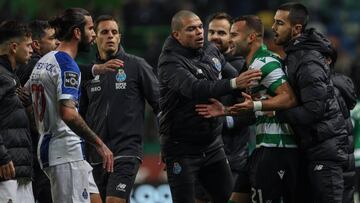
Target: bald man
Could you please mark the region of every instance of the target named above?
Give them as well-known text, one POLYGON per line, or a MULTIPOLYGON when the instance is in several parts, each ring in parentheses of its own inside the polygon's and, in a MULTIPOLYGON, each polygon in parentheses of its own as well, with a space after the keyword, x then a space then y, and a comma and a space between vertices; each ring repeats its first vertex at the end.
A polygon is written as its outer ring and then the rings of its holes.
POLYGON ((208 192, 213 202, 224 203, 228 201, 233 187, 233 182, 229 165, 225 155, 221 138, 222 122, 221 118, 201 118, 195 111, 195 105, 206 102, 211 98, 218 98, 224 95, 232 93, 235 89, 247 88, 250 84, 251 80, 260 79, 261 73, 257 71, 247 71, 235 78, 222 79, 221 72, 226 62, 217 48, 213 45, 204 42, 204 36, 203 23, 197 15, 190 11, 183 10, 175 14, 171 21, 172 32, 165 42, 158 63, 160 90, 160 106, 162 113, 160 117, 160 131, 162 155, 166 164, 168 180, 174 202, 189 203, 195 202, 194 193, 194 180, 198 179, 201 184, 208 192))

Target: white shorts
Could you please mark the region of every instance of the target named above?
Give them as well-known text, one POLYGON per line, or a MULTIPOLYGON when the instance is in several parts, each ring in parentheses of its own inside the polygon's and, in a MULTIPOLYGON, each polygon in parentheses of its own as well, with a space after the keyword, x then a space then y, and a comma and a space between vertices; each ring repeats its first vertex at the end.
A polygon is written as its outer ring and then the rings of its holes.
POLYGON ((35 202, 33 194, 32 186, 32 182, 28 179, 22 179, 20 178, 16 180, 11 180, 0 182, 0 202, 3 203, 33 203, 35 202))
POLYGON ((99 192, 94 180, 92 173, 92 168, 88 162, 84 160, 80 160, 82 161, 77 161, 48 167, 44 169, 45 173, 46 173, 50 180, 52 197, 54 203, 90 203, 90 193, 94 193, 98 194, 99 192))

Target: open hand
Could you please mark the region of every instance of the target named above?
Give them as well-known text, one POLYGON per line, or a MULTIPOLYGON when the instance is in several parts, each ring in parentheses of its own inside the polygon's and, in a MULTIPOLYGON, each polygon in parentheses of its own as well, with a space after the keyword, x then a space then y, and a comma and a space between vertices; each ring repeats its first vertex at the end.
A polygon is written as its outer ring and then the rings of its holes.
POLYGON ((208 100, 213 103, 209 104, 197 104, 195 107, 195 111, 200 115, 206 118, 216 117, 218 116, 222 116, 226 113, 224 113, 225 107, 217 100, 212 98, 208 100))
POLYGON ((102 142, 103 143, 97 146, 96 147, 97 152, 99 153, 103 160, 103 168, 108 172, 113 172, 114 161, 113 158, 113 154, 107 146, 102 142))
POLYGON ((97 75, 103 74, 107 72, 115 72, 117 68, 122 67, 124 66, 124 62, 122 60, 118 59, 112 59, 103 64, 94 64, 93 69, 94 74, 97 75))
POLYGON ((243 92, 242 91, 242 95, 245 99, 244 102, 240 103, 238 103, 229 108, 229 111, 237 114, 241 112, 242 111, 253 110, 254 106, 253 105, 253 100, 251 96, 243 92))

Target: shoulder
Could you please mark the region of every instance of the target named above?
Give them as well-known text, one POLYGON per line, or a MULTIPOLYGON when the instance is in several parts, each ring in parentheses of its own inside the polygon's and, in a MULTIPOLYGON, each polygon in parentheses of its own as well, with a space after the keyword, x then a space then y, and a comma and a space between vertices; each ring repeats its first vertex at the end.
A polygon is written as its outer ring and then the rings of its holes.
POLYGON ((266 55, 264 56, 258 57, 254 59, 254 60, 250 65, 249 67, 251 68, 260 69, 273 69, 280 68, 281 70, 282 64, 280 60, 280 59, 272 55, 266 55))

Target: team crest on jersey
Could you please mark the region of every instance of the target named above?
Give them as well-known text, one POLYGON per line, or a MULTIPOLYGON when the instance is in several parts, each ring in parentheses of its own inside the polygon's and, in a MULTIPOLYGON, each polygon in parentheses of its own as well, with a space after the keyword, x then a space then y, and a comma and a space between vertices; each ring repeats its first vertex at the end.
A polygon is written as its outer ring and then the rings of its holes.
POLYGON ((64 81, 64 86, 68 88, 75 88, 77 89, 79 85, 79 74, 75 72, 71 71, 65 71, 64 73, 64 77, 65 83, 64 81))
POLYGON ((121 67, 120 69, 119 67, 118 72, 116 75, 116 79, 118 82, 122 82, 125 81, 127 76, 126 76, 125 72, 121 67))
POLYGON ((82 195, 84 199, 88 199, 88 193, 85 187, 84 190, 82 193, 82 195))
POLYGON ((182 170, 182 169, 181 165, 177 162, 174 162, 173 167, 173 173, 176 174, 180 174, 182 170))
POLYGON ((100 75, 96 75, 94 78, 94 79, 91 80, 91 83, 99 83, 100 81, 100 75))
POLYGON ((221 65, 220 61, 216 58, 212 58, 212 60, 214 63, 215 68, 219 71, 221 71, 221 65))

